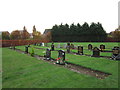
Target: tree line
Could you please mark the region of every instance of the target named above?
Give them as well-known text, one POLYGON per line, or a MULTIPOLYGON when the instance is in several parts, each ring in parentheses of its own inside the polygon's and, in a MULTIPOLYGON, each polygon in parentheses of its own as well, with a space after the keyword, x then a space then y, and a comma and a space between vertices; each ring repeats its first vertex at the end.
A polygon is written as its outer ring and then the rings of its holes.
POLYGON ((32 39, 32 40, 37 39, 41 39, 41 40, 43 39, 47 41, 54 42, 71 42, 88 41, 105 41, 110 39, 111 40, 120 41, 120 26, 114 31, 113 31, 108 34, 106 32, 103 28, 101 23, 97 22, 99 23, 91 23, 90 25, 86 22, 82 25, 79 24, 79 22, 76 26, 74 23, 70 25, 66 24, 64 26, 61 22, 61 25, 55 25, 49 30, 51 31, 43 34, 41 34, 38 30, 37 31, 35 26, 33 26, 33 30, 32 31, 34 32, 30 33, 28 32, 25 26, 24 25, 23 30, 15 30, 10 33, 7 31, 2 32, 2 35, 0 32, 0 40, 2 36, 2 40, 16 40, 23 39, 27 40, 32 39))
POLYGON ((59 25, 54 25, 51 30, 52 40, 52 41, 59 42, 57 41, 62 42, 66 42, 70 41, 71 42, 86 41, 102 41, 106 40, 107 36, 107 34, 105 30, 103 29, 102 24, 98 22, 99 23, 94 23, 94 22, 90 25, 86 22, 82 25, 79 24, 79 22, 76 26, 74 23, 70 25, 66 24, 64 26, 63 24, 59 25))
POLYGON ((33 32, 30 34, 27 30, 25 26, 24 25, 23 30, 15 30, 10 33, 7 31, 2 32, 2 40, 13 40, 26 39, 40 39, 41 37, 41 32, 37 31, 35 26, 33 26, 33 32))

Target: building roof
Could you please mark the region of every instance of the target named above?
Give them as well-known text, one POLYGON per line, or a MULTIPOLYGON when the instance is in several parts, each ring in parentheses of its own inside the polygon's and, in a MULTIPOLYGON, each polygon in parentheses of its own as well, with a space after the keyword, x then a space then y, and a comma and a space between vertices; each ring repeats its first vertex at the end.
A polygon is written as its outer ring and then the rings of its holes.
POLYGON ((44 29, 46 30, 42 33, 45 34, 49 32, 51 32, 51 29, 44 29))

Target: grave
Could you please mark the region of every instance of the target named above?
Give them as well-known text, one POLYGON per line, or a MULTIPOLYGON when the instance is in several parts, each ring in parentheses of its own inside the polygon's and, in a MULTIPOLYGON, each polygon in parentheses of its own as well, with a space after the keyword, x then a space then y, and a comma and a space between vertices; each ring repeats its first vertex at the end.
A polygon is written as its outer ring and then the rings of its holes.
POLYGON ((77 49, 79 47, 75 45, 74 48, 77 49))
POLYGON ((105 49, 105 45, 101 44, 100 46, 100 50, 103 51, 105 49))
POLYGON ((92 45, 90 43, 88 46, 88 50, 92 50, 92 45))
POLYGON ((60 42, 57 47, 58 48, 60 48, 60 42))
POLYGON ((64 48, 66 49, 67 45, 68 44, 64 44, 63 47, 64 48))
POLYGON ((52 43, 51 48, 52 51, 54 51, 54 43, 52 43))
POLYGON ((58 53, 58 58, 56 64, 65 65, 65 54, 64 50, 59 50, 58 53))
POLYGON ((50 60, 51 58, 51 50, 50 49, 46 49, 46 55, 44 55, 45 59, 46 60, 50 60))
POLYGON ((95 47, 93 49, 93 53, 92 57, 100 57, 100 52, 99 48, 95 47))
POLYGON ((39 46, 38 42, 36 45, 39 46))
POLYGON ((40 43, 39 46, 42 46, 42 43, 40 43))
POLYGON ((30 47, 30 44, 27 46, 30 47))
POLYGON ((78 53, 76 54, 83 55, 83 46, 78 46, 78 53))
POLYGON ((43 46, 45 46, 43 42, 42 45, 43 46))
POLYGON ((120 47, 115 46, 112 50, 112 59, 116 60, 120 60, 120 47))
POLYGON ((15 50, 15 46, 13 46, 14 51, 15 50))
POLYGON ((72 49, 74 49, 74 44, 71 44, 70 47, 72 49))
POLYGON ((34 43, 34 46, 36 46, 36 43, 34 43))
POLYGON ((28 53, 28 46, 25 46, 25 53, 28 53))
POLYGON ((67 53, 70 53, 70 44, 68 42, 66 49, 67 49, 67 53))

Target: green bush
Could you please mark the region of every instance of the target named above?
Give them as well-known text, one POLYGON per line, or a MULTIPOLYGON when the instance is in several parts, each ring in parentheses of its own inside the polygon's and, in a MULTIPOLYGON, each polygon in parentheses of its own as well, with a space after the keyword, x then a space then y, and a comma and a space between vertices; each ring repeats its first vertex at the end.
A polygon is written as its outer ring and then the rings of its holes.
POLYGON ((32 46, 31 55, 32 56, 34 56, 34 48, 32 46))

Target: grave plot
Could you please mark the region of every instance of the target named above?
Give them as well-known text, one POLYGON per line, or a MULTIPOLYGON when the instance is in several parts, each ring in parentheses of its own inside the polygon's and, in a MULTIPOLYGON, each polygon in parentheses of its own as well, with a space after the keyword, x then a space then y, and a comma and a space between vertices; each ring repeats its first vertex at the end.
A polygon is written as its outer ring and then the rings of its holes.
MULTIPOLYGON (((118 79, 117 75, 118 75, 117 71, 118 71, 116 68, 118 64, 116 63, 118 62, 111 62, 111 64, 110 64, 103 62, 105 67, 104 68, 105 72, 107 70, 109 70, 107 71, 113 74, 111 75, 105 79, 101 80, 91 76, 83 74, 78 74, 65 68, 61 67, 57 67, 57 65, 53 65, 41 60, 38 60, 25 54, 18 53, 15 51, 5 48, 3 48, 3 84, 3 88, 41 88, 79 88, 117 88, 118 86, 117 78, 118 79), (109 68, 107 69, 106 69, 106 65, 109 68), (17 58, 20 57, 22 58, 17 58)), ((57 51, 52 51, 55 52, 57 51)))
MULTIPOLYGON (((100 52, 100 57, 103 57, 103 58, 111 58, 112 55, 112 52, 100 52)), ((65 50, 65 51, 71 51, 69 52, 70 54, 77 54, 78 53, 78 50, 75 49, 70 49, 70 47, 68 47, 66 49, 62 48, 62 50, 65 50), (68 49, 66 50, 66 49, 68 49)), ((92 50, 85 49, 83 51, 84 52, 84 55, 91 56, 93 55, 93 51, 92 50)), ((38 46, 34 46, 35 48, 37 48, 37 49, 44 49, 44 48, 48 48, 48 47, 38 47, 38 46)), ((60 48, 55 48, 55 50, 60 50, 60 48)), ((82 55, 82 54, 81 55, 82 55)))
MULTIPOLYGON (((114 45, 116 45, 117 43, 112 43, 112 44, 110 43, 111 45, 113 45, 112 47, 110 48, 110 46, 108 46, 110 44, 104 43, 105 44, 105 49, 100 53, 100 56, 111 56, 111 53, 112 53, 112 48, 114 45)), ((87 55, 92 55, 92 52, 88 50, 88 46, 89 44, 88 43, 80 43, 80 44, 79 43, 74 43, 75 46, 77 44, 77 47, 78 45, 84 45, 83 47, 84 47, 84 52, 85 52, 85 54, 87 54, 87 55), (85 45, 84 44, 85 44, 85 45), (88 44, 88 45, 87 44, 88 44)), ((93 44, 92 47, 95 47, 96 46, 99 47, 101 45, 100 43, 92 43, 93 44)), ((70 49, 71 50, 71 52, 76 52, 77 53, 77 51, 76 50, 77 50, 77 48, 74 48, 74 49, 70 49), (73 50, 76 49, 76 50, 73 50)), ((65 45, 62 42, 61 45, 65 45)), ((61 49, 65 50, 64 48, 61 49)), ((54 43, 56 45, 57 43, 54 43)))
POLYGON ((114 47, 112 50, 112 59, 116 60, 120 60, 120 47, 114 47))
MULTIPOLYGON (((66 54, 67 56, 66 56, 66 59, 68 59, 68 61, 67 62, 75 63, 76 64, 82 65, 80 64, 81 62, 80 61, 82 60, 80 58, 82 58, 83 60, 87 60, 89 61, 88 64, 91 60, 93 61, 98 61, 98 58, 97 59, 96 58, 84 57, 84 56, 79 56, 79 57, 76 56, 75 55, 66 54), (77 59, 73 60, 73 57, 77 59), (69 59, 68 57, 70 57, 69 59), (71 57, 70 57, 71 56, 71 57), (83 57, 84 57, 84 58, 83 57), (93 59, 93 60, 92 60, 93 59)), ((58 57, 58 55, 56 55, 57 51, 53 51, 51 56, 52 58, 57 58, 58 57)), ((103 60, 105 60, 105 59, 101 59, 100 57, 99 62, 101 60, 101 62, 103 62, 103 60)), ((39 55, 40 53, 35 53, 39 55)), ((87 66, 87 64, 85 66, 87 66)), ((91 66, 89 68, 91 68, 91 66)), ((94 69, 96 69, 95 67, 94 69)), ((108 62, 110 62, 108 61, 108 62)), ((86 62, 87 63, 87 62, 86 62)), ((84 66, 84 65, 83 65, 84 66)), ((99 65, 98 65, 99 66, 99 65)), ((98 70, 99 70, 99 69, 98 70)))
MULTIPOLYGON (((106 73, 99 71, 88 68, 78 65, 74 64, 69 62, 65 62, 65 52, 61 50, 57 51, 59 52, 58 58, 61 60, 57 60, 56 63, 56 64, 63 65, 67 68, 69 68, 69 69, 74 71, 78 73, 83 73, 89 75, 94 76, 98 78, 103 79, 109 75, 112 75, 110 73, 106 73), (64 64, 66 63, 67 65, 64 64)), ((56 61, 55 60, 51 58, 51 50, 47 49, 46 51, 46 55, 43 57, 40 56, 35 54, 34 57, 35 57, 40 60, 40 59, 45 60, 49 60, 50 62, 50 60, 54 61, 52 60, 56 61), (45 59, 44 58, 45 56, 45 59)), ((16 50, 20 52, 19 48, 18 50, 17 48, 16 50)), ((21 51, 22 53, 24 52, 22 51, 21 51)), ((28 55, 30 55, 29 52, 28 55)))

